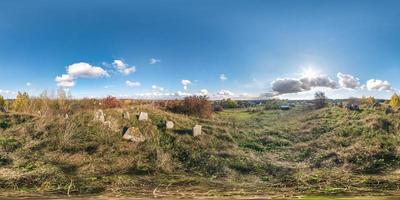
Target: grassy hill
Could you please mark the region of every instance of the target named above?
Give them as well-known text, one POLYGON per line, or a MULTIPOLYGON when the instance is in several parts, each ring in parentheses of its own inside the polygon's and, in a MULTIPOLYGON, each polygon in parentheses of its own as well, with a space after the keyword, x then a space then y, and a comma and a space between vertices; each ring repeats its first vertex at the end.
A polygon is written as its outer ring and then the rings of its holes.
POLYGON ((73 113, 68 116, 43 116, 13 112, 0 114, 0 189, 8 191, 18 191, 22 190, 70 193, 81 193, 143 191, 151 192, 155 188, 212 188, 216 189, 241 187, 253 190, 262 189, 271 191, 304 192, 323 192, 327 193, 369 191, 397 191, 400 185, 399 150, 400 113, 385 114, 384 110, 374 109, 366 109, 362 111, 349 111, 343 108, 333 107, 314 110, 295 108, 288 111, 272 110, 265 110, 261 108, 245 109, 230 109, 216 113, 209 119, 202 119, 168 112, 149 105, 140 105, 131 107, 104 110, 106 120, 110 121, 111 127, 93 120, 96 110, 86 110, 73 113), (130 127, 138 127, 146 139, 143 143, 133 143, 122 139, 123 130, 130 127), (196 137, 191 136, 191 128, 197 124, 203 125, 203 135, 196 137), (137 115, 143 111, 149 113, 149 121, 137 121, 137 115), (175 128, 168 130, 164 129, 166 119, 175 122, 175 128), (122 118, 125 111, 130 113, 131 119, 122 118))

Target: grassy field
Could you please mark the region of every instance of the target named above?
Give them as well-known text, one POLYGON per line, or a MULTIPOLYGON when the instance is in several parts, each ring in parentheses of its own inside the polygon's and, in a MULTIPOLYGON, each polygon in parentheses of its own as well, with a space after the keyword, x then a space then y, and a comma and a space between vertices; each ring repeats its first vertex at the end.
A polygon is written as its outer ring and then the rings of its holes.
POLYGON ((93 121, 95 110, 77 112, 70 115, 67 120, 64 116, 49 117, 20 113, 0 113, 0 188, 4 191, 46 192, 67 194, 102 193, 125 193, 138 194, 184 190, 205 191, 212 195, 233 195, 226 191, 241 191, 247 193, 262 193, 311 194, 365 193, 397 192, 400 186, 399 153, 400 113, 387 114, 382 110, 366 109, 362 111, 348 111, 342 108, 330 107, 317 110, 309 110, 297 107, 288 111, 274 110, 265 110, 261 107, 249 109, 229 109, 215 114, 209 119, 203 119, 172 113, 147 105, 118 109, 105 109, 106 120, 111 122, 111 128, 99 122, 93 121), (147 139, 141 143, 132 143, 122 139, 122 131, 126 127, 138 127, 147 139), (191 136, 191 128, 197 124, 203 125, 203 134, 198 137, 191 136), (136 116, 142 111, 149 112, 149 121, 138 121, 136 116), (168 131, 164 128, 166 119, 175 122, 175 128, 168 131), (130 113, 131 119, 125 119, 121 116, 125 111, 130 113))

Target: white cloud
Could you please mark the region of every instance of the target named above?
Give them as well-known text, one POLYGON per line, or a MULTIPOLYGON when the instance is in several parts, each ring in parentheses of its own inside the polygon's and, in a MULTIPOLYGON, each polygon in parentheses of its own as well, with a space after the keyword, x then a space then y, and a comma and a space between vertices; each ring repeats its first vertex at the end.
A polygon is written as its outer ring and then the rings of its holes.
POLYGON ((67 73, 72 77, 87 77, 91 78, 92 77, 96 77, 109 76, 109 74, 103 68, 90 65, 90 64, 83 62, 79 62, 81 63, 76 63, 68 66, 67 69, 67 73))
POLYGON ((157 92, 161 92, 164 91, 164 88, 156 85, 152 85, 152 87, 153 91, 157 92))
POLYGON ((175 96, 183 97, 186 96, 191 96, 191 94, 186 92, 177 91, 175 94, 175 96))
POLYGON ((380 80, 371 79, 369 80, 368 80, 365 87, 369 90, 387 91, 392 91, 394 90, 391 85, 388 81, 384 81, 380 80))
POLYGON ((56 76, 55 81, 57 82, 57 86, 64 88, 70 88, 75 86, 75 80, 79 77, 88 78, 92 78, 108 76, 110 75, 103 68, 90 65, 90 64, 83 62, 79 62, 81 63, 75 63, 67 67, 67 74, 64 74, 60 76, 56 76))
POLYGON ((216 94, 223 96, 233 96, 234 94, 234 93, 228 90, 221 90, 216 94))
POLYGON ((224 81, 228 79, 226 75, 224 74, 220 74, 220 77, 219 77, 221 81, 224 81))
POLYGON ((26 85, 27 86, 29 87, 33 84, 31 82, 27 82, 26 85))
POLYGON ((64 88, 70 88, 75 86, 75 82, 73 77, 71 75, 67 74, 64 74, 60 76, 56 76, 55 81, 57 82, 57 86, 64 88))
POLYGON ((130 66, 122 61, 123 60, 114 60, 112 64, 114 67, 116 69, 121 73, 124 75, 128 75, 135 72, 136 70, 135 66, 130 66))
POLYGON ((190 80, 182 80, 181 83, 183 86, 184 90, 187 90, 188 89, 188 85, 192 83, 191 82, 190 80))
POLYGON ((151 65, 159 63, 162 61, 160 59, 152 58, 150 59, 149 60, 149 64, 153 64, 151 65))
POLYGON ((337 83, 333 81, 328 77, 319 75, 321 76, 318 76, 298 79, 294 78, 279 78, 275 80, 271 83, 273 91, 279 93, 277 94, 295 93, 304 91, 308 91, 316 87, 337 88, 337 83))
POLYGON ((200 92, 201 95, 208 95, 208 90, 206 89, 201 89, 200 92))
POLYGON ((127 86, 132 87, 136 87, 141 86, 141 83, 136 81, 131 81, 127 80, 126 83, 127 86))
POLYGON ((360 83, 358 78, 353 76, 349 74, 344 74, 339 72, 337 75, 338 81, 340 86, 344 88, 353 89, 360 87, 360 83))

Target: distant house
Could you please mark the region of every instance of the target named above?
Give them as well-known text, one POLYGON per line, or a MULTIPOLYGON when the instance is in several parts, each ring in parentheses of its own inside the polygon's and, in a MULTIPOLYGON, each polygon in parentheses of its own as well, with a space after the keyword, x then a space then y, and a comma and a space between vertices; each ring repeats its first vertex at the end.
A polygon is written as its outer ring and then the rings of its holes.
POLYGON ((280 106, 280 109, 283 110, 289 110, 290 109, 290 105, 286 104, 284 104, 280 106))

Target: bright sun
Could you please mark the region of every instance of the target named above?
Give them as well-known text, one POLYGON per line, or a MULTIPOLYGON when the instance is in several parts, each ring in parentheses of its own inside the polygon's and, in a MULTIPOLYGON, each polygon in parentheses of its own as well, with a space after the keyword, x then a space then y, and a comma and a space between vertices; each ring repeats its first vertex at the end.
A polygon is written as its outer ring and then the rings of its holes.
POLYGON ((303 69, 302 73, 302 77, 309 78, 313 78, 317 76, 318 76, 318 72, 315 70, 309 67, 310 68, 307 68, 303 69))

